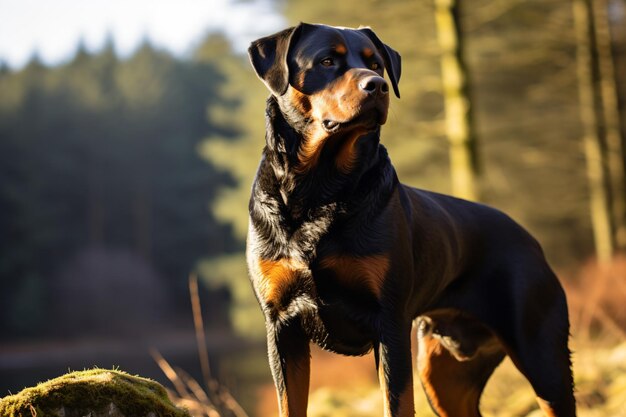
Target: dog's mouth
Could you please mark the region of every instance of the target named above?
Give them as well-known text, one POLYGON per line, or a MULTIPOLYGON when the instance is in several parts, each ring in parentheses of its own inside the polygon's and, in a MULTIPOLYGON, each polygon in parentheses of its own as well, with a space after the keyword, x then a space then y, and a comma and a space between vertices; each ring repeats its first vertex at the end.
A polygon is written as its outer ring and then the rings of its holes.
POLYGON ((331 120, 324 120, 322 123, 324 129, 329 133, 334 133, 340 129, 341 125, 341 123, 337 121, 331 120))
POLYGON ((351 130, 359 128, 370 132, 386 122, 387 112, 377 108, 372 108, 361 112, 360 112, 350 119, 346 121, 340 121, 329 119, 323 120, 321 124, 325 131, 330 134, 335 134, 341 131, 351 130))

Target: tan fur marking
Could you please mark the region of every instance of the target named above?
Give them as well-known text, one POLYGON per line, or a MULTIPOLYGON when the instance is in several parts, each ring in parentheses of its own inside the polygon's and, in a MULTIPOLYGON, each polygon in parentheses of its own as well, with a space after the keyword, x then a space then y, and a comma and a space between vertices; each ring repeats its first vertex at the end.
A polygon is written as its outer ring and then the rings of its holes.
POLYGON ((341 148, 338 153, 335 161, 338 169, 344 173, 348 173, 352 171, 357 161, 357 153, 356 144, 363 132, 355 131, 351 137, 345 140, 341 148))
POLYGON ((288 396, 287 392, 285 390, 282 395, 283 396, 279 396, 279 413, 280 417, 289 417, 288 396))
POLYGON ((374 292, 375 295, 380 298, 384 282, 389 268, 390 262, 388 256, 384 255, 373 255, 364 257, 342 256, 329 256, 322 259, 320 264, 323 269, 329 269, 333 271, 341 282, 348 286, 360 286, 365 285, 374 292))
POLYGON ((440 417, 479 417, 478 404, 480 392, 463 381, 465 362, 459 362, 445 349, 437 339, 431 336, 425 336, 419 339, 418 364, 418 373, 425 391, 433 407, 440 417))
POLYGON ((400 395, 398 413, 398 417, 414 417, 415 413, 414 399, 413 386, 412 382, 408 384, 400 395))
POLYGON ((363 57, 368 58, 372 57, 373 56, 375 52, 370 48, 364 48, 362 52, 363 57))
POLYGON ((389 393, 386 379, 384 371, 383 364, 379 364, 378 373, 380 387, 383 392, 383 401, 384 417, 391 417, 391 414, 389 404, 389 393))
POLYGON ((344 121, 351 118, 360 104, 363 97, 357 88, 357 81, 353 74, 349 72, 341 77, 336 79, 323 90, 310 96, 313 110, 312 115, 316 120, 321 121, 325 119, 330 119, 340 121, 344 121))
POLYGON ((292 359, 288 360, 286 368, 285 381, 285 390, 282 394, 278 393, 279 407, 279 413, 280 417, 302 417, 306 416, 308 401, 310 374, 310 359, 308 355, 296 361, 292 359))
POLYGON ((287 410, 286 416, 294 417, 305 416, 308 402, 310 374, 310 359, 308 356, 302 358, 297 361, 288 361, 286 369, 286 394, 284 399, 285 405, 280 409, 287 410))
POLYGON ((304 87, 305 81, 305 77, 306 73, 305 72, 301 72, 297 75, 296 79, 296 83, 297 83, 296 87, 300 90, 302 90, 304 87))
POLYGON ((288 91, 290 103, 301 112, 305 117, 309 117, 312 109, 310 98, 306 95, 294 88, 289 88, 288 91))
POLYGON ((347 49, 345 45, 341 44, 336 44, 334 48, 336 53, 341 54, 343 54, 342 55, 347 53, 347 49))
MULTIPOLYGON (((397 417, 414 417, 415 413, 414 398, 412 378, 410 383, 407 384, 407 385, 400 395, 399 400, 399 407, 397 411, 397 417)), ((383 404, 385 417, 391 417, 390 401, 389 396, 389 391, 387 386, 387 382, 382 364, 379 365, 378 374, 380 387, 383 392, 383 404)))
POLYGON ((298 271, 302 269, 303 265, 296 261, 284 258, 277 261, 260 259, 259 264, 261 279, 259 286, 260 295, 263 301, 267 303, 271 302, 275 303, 279 301, 283 291, 288 285, 296 280, 298 276, 298 271))
POLYGON ((548 402, 538 397, 537 396, 537 401, 541 410, 546 417, 557 417, 557 414, 548 402))
POLYGON ((328 137, 327 133, 320 127, 315 127, 313 131, 308 134, 305 138, 298 151, 298 157, 300 164, 294 169, 299 173, 305 173, 317 165, 323 146, 323 145, 328 137))

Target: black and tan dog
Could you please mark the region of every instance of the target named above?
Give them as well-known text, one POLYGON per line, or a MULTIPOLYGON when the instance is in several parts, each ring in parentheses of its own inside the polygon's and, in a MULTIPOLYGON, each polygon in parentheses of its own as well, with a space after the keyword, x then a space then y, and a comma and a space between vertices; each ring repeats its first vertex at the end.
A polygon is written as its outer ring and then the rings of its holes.
POLYGON ((368 28, 352 29, 302 24, 253 42, 248 51, 255 71, 271 92, 266 109, 266 144, 252 191, 247 256, 251 279, 266 320, 270 364, 278 393, 280 416, 300 417, 306 415, 310 364, 310 340, 331 351, 347 355, 363 355, 373 348, 384 394, 385 416, 414 416, 412 359, 410 341, 412 322, 418 318, 418 375, 435 412, 440 416, 479 416, 479 397, 490 375, 507 353, 532 385, 546 416, 575 416, 575 411, 568 345, 568 319, 565 295, 536 241, 505 214, 486 206, 401 185, 379 138, 389 107, 389 87, 382 74, 386 70, 395 94, 399 97, 400 57, 368 28))

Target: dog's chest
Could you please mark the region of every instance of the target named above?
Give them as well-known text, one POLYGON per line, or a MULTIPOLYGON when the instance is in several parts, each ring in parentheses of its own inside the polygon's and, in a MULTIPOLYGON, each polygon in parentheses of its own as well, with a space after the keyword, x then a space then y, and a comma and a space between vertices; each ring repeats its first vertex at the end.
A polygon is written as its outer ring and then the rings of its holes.
POLYGON ((323 256, 310 264, 296 258, 284 257, 269 259, 254 255, 249 256, 249 266, 258 298, 266 308, 286 310, 299 298, 304 297, 319 305, 338 303, 350 308, 354 307, 358 314, 363 314, 381 299, 390 264, 390 258, 383 254, 360 256, 335 254, 323 256))
POLYGON ((370 350, 373 337, 371 324, 377 308, 376 294, 371 288, 375 286, 378 278, 367 269, 361 260, 335 259, 323 262, 324 266, 312 269, 301 262, 285 258, 273 261, 256 258, 257 266, 252 265, 254 286, 263 309, 270 320, 279 322, 298 317, 305 323, 305 329, 311 340, 325 349, 348 355, 360 355, 370 350))
POLYGON ((333 255, 326 255, 309 264, 292 258, 284 257, 273 260, 264 259, 258 256, 250 256, 249 261, 252 278, 257 295, 265 313, 271 320, 282 321, 296 316, 302 319, 310 339, 325 349, 348 355, 360 355, 366 353, 372 346, 373 335, 372 324, 375 320, 379 300, 389 265, 388 257, 380 255, 363 256, 333 255))
POLYGON ((327 288, 324 292, 337 293, 344 291, 352 292, 356 295, 365 293, 377 299, 381 299, 383 287, 389 270, 390 263, 390 259, 388 255, 381 253, 382 254, 359 255, 337 254, 328 254, 321 257, 315 264, 314 273, 315 281, 318 287, 327 288))
MULTIPOLYGON (((335 203, 311 208, 303 220, 296 222, 275 195, 255 189, 257 198, 251 208, 251 223, 248 238, 248 264, 256 293, 267 318, 272 322, 281 322, 297 316, 301 317, 311 340, 328 350, 350 355, 359 355, 367 352, 371 347, 373 336, 372 326, 379 308, 379 302, 390 266, 389 256, 376 245, 368 245, 368 252, 359 251, 355 245, 354 230, 347 221, 336 222, 341 218, 342 208, 335 203)), ((363 243, 364 233, 359 233, 359 245, 363 243)))
POLYGON ((324 336, 321 341, 313 339, 325 349, 348 355, 360 355, 366 353, 371 348, 374 337, 374 326, 380 307, 380 302, 386 274, 389 267, 388 258, 381 255, 376 255, 359 257, 351 256, 330 255, 320 258, 312 269, 312 274, 317 296, 318 304, 317 312, 319 319, 323 324, 324 336))

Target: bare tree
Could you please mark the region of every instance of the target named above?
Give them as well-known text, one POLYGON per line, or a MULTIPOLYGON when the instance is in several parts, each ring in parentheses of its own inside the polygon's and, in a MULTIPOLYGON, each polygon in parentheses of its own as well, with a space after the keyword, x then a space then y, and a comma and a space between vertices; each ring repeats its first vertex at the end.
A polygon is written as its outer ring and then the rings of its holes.
POLYGON ((479 197, 476 183, 477 169, 476 138, 472 121, 472 111, 469 98, 469 83, 467 70, 465 64, 460 20, 459 5, 456 0, 435 0, 435 14, 438 37, 441 53, 441 62, 442 80, 446 119, 446 130, 450 147, 450 165, 452 184, 452 193, 459 197, 476 201, 479 197))
POLYGON ((615 227, 615 243, 621 249, 626 249, 626 226, 625 222, 626 208, 625 196, 626 188, 624 176, 624 156, 621 132, 616 81, 612 48, 612 39, 608 15, 608 7, 607 0, 596 0, 592 2, 593 10, 593 24, 595 31, 595 48, 597 53, 598 67, 598 92, 601 98, 601 109, 603 133, 606 142, 607 162, 609 172, 610 192, 613 220, 615 227))
POLYGON ((577 68, 579 92, 579 105, 581 121, 583 126, 583 143, 587 164, 590 198, 590 211, 597 257, 599 262, 604 263, 611 261, 614 252, 613 229, 611 218, 611 208, 609 198, 606 157, 603 151, 603 132, 600 123, 603 117, 600 111, 598 88, 599 73, 593 14, 593 8, 591 0, 574 0, 573 5, 573 12, 575 25, 577 46, 577 68))

